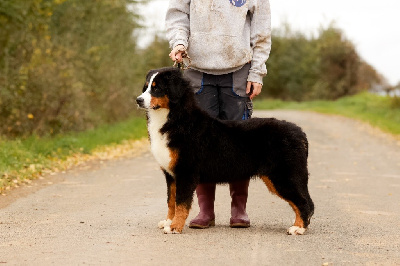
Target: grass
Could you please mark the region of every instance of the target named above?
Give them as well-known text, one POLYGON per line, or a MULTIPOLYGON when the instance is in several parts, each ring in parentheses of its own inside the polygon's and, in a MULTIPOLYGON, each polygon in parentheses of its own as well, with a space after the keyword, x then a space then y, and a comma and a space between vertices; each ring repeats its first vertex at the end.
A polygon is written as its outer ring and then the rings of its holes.
POLYGON ((360 94, 341 98, 335 101, 324 101, 294 102, 287 102, 279 100, 259 100, 254 102, 255 109, 289 109, 315 111, 321 113, 341 115, 366 122, 384 131, 395 135, 400 136, 400 104, 398 103, 398 99, 384 96, 380 96, 368 93, 362 93, 360 94))
POLYGON ((133 119, 112 125, 106 125, 89 131, 77 133, 73 133, 51 137, 42 137, 34 136, 24 139, 9 140, 5 139, 0 139, 0 192, 13 186, 16 186, 22 182, 26 182, 39 176, 44 172, 63 167, 63 163, 72 156, 85 155, 91 154, 100 147, 109 146, 113 146, 121 144, 128 140, 136 140, 145 137, 147 133, 145 119, 141 118, 131 118, 133 119))

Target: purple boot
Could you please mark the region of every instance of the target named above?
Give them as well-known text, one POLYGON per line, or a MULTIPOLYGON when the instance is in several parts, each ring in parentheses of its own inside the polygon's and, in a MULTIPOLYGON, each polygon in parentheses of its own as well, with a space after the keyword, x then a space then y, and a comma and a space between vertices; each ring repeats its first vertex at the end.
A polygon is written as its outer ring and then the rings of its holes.
POLYGON ((230 227, 235 228, 245 228, 250 227, 250 221, 246 212, 246 206, 248 195, 248 189, 250 180, 245 180, 241 181, 237 181, 229 184, 230 190, 230 194, 232 199, 231 206, 231 212, 230 227))
POLYGON ((198 202, 200 209, 199 214, 190 222, 189 227, 190 228, 200 229, 204 229, 215 225, 215 221, 214 204, 215 198, 216 184, 199 184, 196 189, 196 193, 198 198, 198 202))

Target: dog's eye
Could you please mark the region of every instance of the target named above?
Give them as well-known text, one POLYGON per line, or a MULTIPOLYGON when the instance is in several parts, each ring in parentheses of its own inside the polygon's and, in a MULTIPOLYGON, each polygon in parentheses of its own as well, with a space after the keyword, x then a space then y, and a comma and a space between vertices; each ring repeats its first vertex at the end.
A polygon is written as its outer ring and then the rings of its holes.
POLYGON ((157 93, 163 92, 162 91, 162 89, 159 85, 158 87, 154 81, 152 84, 152 88, 151 86, 152 91, 153 91, 157 93))
POLYGON ((158 85, 157 87, 155 82, 152 82, 151 87, 153 91, 158 91, 156 92, 160 91, 160 89, 158 85))

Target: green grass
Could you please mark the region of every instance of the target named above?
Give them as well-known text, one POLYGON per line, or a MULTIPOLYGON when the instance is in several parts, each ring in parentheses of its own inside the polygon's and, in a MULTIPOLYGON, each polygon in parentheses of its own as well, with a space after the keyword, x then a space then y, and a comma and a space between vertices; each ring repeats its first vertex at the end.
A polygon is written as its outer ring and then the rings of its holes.
POLYGON ((341 98, 335 101, 320 101, 298 102, 288 102, 277 100, 263 100, 255 101, 254 105, 256 109, 284 109, 307 110, 330 114, 336 114, 360 120, 368 123, 386 132, 396 135, 400 135, 400 104, 393 98, 366 93, 362 93, 360 94, 341 98))
POLYGON ((94 149, 104 146, 119 144, 126 140, 131 140, 143 138, 147 134, 146 127, 146 121, 142 118, 132 118, 130 120, 115 124, 102 126, 93 130, 77 133, 73 133, 51 137, 42 137, 34 136, 24 139, 9 140, 5 139, 0 139, 0 192, 5 188, 11 185, 16 184, 22 181, 32 179, 36 177, 45 169, 50 169, 56 167, 55 162, 65 160, 70 156, 77 154, 91 154, 94 149))

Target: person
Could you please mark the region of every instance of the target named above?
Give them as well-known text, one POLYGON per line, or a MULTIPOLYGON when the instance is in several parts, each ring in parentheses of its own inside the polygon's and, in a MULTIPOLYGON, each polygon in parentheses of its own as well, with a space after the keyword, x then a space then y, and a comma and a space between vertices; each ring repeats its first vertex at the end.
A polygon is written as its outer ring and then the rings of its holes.
MULTIPOLYGON (((189 79, 193 86, 197 104, 212 116, 224 120, 241 120, 250 119, 252 112, 252 104, 251 100, 261 92, 264 77, 267 73, 266 64, 271 48, 271 29, 269 0, 170 0, 165 20, 167 36, 171 49, 170 58, 176 62, 182 62, 182 57, 186 52, 191 58, 190 67, 184 71, 184 76, 189 79)), ((230 226, 234 228, 250 227, 250 221, 246 212, 246 206, 248 195, 249 180, 229 183, 231 202, 231 213, 230 226)), ((199 184, 196 189, 200 212, 190 223, 189 228, 206 228, 215 225, 214 205, 216 184, 199 184)))

